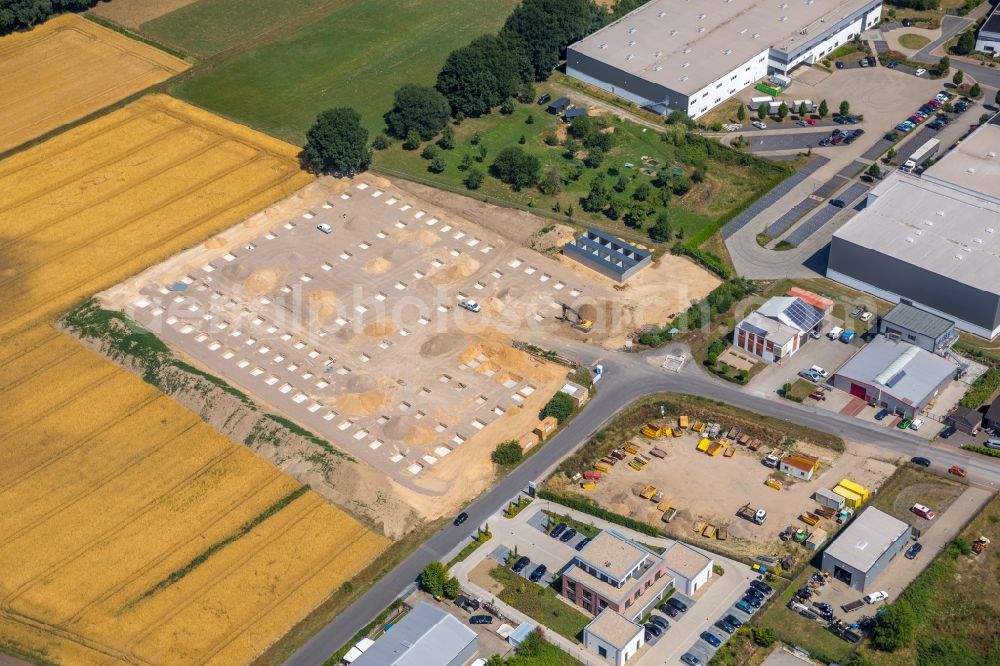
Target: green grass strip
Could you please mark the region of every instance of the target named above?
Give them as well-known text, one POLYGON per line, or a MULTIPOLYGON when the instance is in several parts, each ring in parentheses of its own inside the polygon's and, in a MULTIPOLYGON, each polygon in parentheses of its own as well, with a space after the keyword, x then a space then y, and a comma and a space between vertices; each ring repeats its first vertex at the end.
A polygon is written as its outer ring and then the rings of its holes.
POLYGON ((235 532, 211 545, 207 549, 183 566, 175 570, 143 594, 138 601, 148 598, 178 582, 195 569, 203 564, 224 548, 250 533, 255 528, 310 490, 310 485, 303 485, 277 501, 255 517, 238 528, 235 532))

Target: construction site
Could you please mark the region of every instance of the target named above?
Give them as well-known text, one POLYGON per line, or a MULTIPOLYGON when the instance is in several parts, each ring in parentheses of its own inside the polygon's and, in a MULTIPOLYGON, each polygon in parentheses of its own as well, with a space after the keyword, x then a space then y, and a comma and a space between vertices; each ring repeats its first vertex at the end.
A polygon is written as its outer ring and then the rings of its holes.
POLYGON ((895 465, 852 452, 842 453, 804 441, 794 441, 762 428, 752 429, 728 423, 721 414, 716 422, 685 416, 656 420, 643 425, 574 480, 555 475, 548 486, 561 493, 582 494, 608 510, 643 521, 674 537, 738 558, 777 560, 791 553, 796 560, 819 547, 850 512, 839 514, 843 508, 853 509, 861 504, 845 486, 876 489, 895 469, 895 465), (836 510, 823 503, 825 495, 836 496, 836 510))
POLYGON ((513 438, 531 445, 542 405, 566 383, 568 368, 514 347, 517 340, 561 340, 598 343, 622 336, 644 312, 639 304, 620 297, 606 279, 566 258, 547 256, 509 241, 457 215, 429 205, 383 179, 366 175, 353 181, 322 179, 232 228, 98 296, 107 308, 120 309, 193 362, 381 471, 415 496, 412 502, 429 515, 440 515, 487 486, 495 473, 489 456, 496 444, 513 438))

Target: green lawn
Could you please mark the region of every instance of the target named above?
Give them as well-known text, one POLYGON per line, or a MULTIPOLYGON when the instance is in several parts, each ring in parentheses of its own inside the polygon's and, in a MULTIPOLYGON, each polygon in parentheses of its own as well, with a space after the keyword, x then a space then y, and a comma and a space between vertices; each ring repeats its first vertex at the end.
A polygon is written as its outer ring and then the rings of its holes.
MULTIPOLYGON (((615 184, 621 174, 629 180, 626 189, 614 195, 629 198, 642 181, 653 185, 655 178, 640 171, 644 166, 642 156, 654 158, 660 165, 651 167, 654 171, 678 168, 688 176, 696 169, 686 156, 694 155, 705 164, 705 179, 683 196, 673 198, 668 210, 673 231, 683 230, 684 238, 690 238, 725 216, 737 206, 755 198, 772 187, 787 174, 781 168, 765 160, 750 158, 747 165, 727 164, 718 158, 707 156, 703 146, 677 145, 668 139, 678 132, 674 127, 656 131, 617 118, 612 123, 615 144, 599 167, 585 169, 579 180, 566 182, 563 191, 555 195, 545 195, 533 186, 516 191, 490 175, 472 196, 485 195, 521 206, 532 205, 543 210, 553 210, 558 202, 561 211, 574 207, 573 219, 582 223, 593 221, 606 228, 628 235, 636 235, 620 220, 611 220, 602 214, 584 212, 579 200, 586 195, 594 178, 600 173, 610 174, 608 184, 615 184)), ((375 167, 391 175, 401 175, 462 191, 465 173, 458 168, 464 155, 477 156, 480 147, 471 144, 472 137, 478 132, 487 151, 485 161, 474 165, 486 172, 497 152, 506 147, 518 145, 523 135, 525 142, 521 147, 540 159, 543 173, 550 167, 563 170, 578 162, 571 156, 567 157, 563 145, 546 145, 545 137, 555 134, 560 140, 565 137, 566 125, 537 104, 517 104, 513 114, 503 115, 497 111, 481 118, 467 119, 455 127, 456 148, 441 153, 448 165, 441 174, 430 173, 419 149, 415 151, 403 150, 400 142, 376 154, 375 167), (530 115, 533 124, 526 123, 530 115)), ((655 221, 657 209, 646 220, 647 227, 655 221)), ((541 85, 539 94, 547 90, 541 85)))
MULTIPOLYGON (((338 105, 357 108, 372 133, 382 130, 382 115, 390 108, 394 91, 406 82, 432 84, 447 55, 476 36, 498 30, 518 0, 341 0, 332 11, 294 32, 271 41, 262 35, 261 45, 218 63, 211 62, 171 88, 173 95, 296 144, 303 144, 305 132, 321 111, 338 105)), ((235 29, 228 28, 237 12, 223 11, 237 0, 202 0, 189 11, 200 11, 203 28, 180 24, 168 26, 173 37, 190 43, 192 49, 211 50, 252 38, 260 28, 260 21, 251 17, 237 20, 235 29), (216 37, 210 33, 223 29, 227 34, 216 37), (194 31, 189 39, 180 33, 194 31)), ((277 0, 253 0, 282 16, 291 11, 277 0)), ((167 26, 152 25, 173 17, 177 12, 147 25, 166 33, 167 26)), ((324 6, 323 0, 305 0, 313 8, 324 6)))
POLYGON ((583 629, 592 619, 560 598, 552 588, 533 583, 504 567, 496 567, 489 574, 504 586, 498 598, 536 620, 550 630, 560 634, 576 643, 580 643, 583 629))
POLYGON ((550 643, 544 643, 535 654, 530 655, 516 654, 507 661, 508 666, 573 666, 581 663, 563 651, 558 647, 550 643))

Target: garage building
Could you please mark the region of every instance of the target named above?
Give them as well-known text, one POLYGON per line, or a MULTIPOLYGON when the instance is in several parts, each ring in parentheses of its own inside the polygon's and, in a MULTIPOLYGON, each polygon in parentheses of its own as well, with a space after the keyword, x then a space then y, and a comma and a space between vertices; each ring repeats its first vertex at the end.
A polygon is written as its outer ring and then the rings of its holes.
POLYGON ((678 109, 695 119, 743 89, 771 74, 786 75, 800 64, 813 64, 880 21, 882 0, 796 0, 789 2, 763 2, 759 0, 688 0, 680 5, 674 0, 653 0, 567 48, 566 74, 664 115, 678 109))
POLYGON ((624 666, 629 659, 635 655, 644 643, 644 627, 607 607, 584 628, 584 647, 616 666, 624 666))
POLYGON ((353 666, 426 666, 430 664, 445 666, 462 666, 474 657, 478 649, 478 638, 476 633, 451 614, 428 603, 419 603, 353 662, 353 666))
POLYGON ((886 566, 907 546, 911 533, 911 525, 870 506, 844 529, 823 554, 821 569, 854 589, 863 592, 869 589, 886 566))
POLYGON ((881 336, 877 337, 854 356, 833 375, 831 382, 834 387, 906 418, 912 418, 924 408, 957 374, 960 368, 953 362, 914 345, 881 336))
POLYGON ((668 570, 675 578, 674 586, 682 593, 689 596, 693 595, 712 577, 713 560, 703 553, 679 541, 674 543, 662 554, 668 570))
POLYGON ((959 335, 953 321, 904 303, 899 303, 879 320, 879 333, 891 338, 901 339, 931 352, 944 355, 958 339, 959 335))

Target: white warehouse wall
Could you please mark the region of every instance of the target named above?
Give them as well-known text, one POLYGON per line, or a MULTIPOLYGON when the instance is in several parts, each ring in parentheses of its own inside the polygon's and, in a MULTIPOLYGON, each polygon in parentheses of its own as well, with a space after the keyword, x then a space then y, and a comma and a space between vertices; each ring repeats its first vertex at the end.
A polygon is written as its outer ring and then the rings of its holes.
POLYGON ((768 58, 769 48, 765 48, 750 60, 740 64, 720 78, 712 82, 689 97, 687 113, 693 118, 697 118, 743 89, 766 77, 768 70, 768 58))

